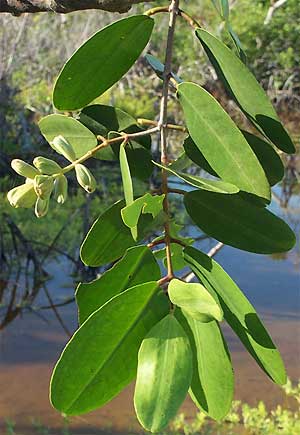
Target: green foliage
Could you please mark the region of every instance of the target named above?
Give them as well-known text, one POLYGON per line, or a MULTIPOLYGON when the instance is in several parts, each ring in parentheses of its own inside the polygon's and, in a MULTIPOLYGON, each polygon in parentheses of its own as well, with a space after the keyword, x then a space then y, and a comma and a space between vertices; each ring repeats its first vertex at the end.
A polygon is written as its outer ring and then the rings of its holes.
POLYGON ((66 64, 60 74, 56 82, 53 95, 53 102, 56 108, 60 110, 74 110, 82 108, 102 94, 114 84, 119 81, 122 77, 130 68, 139 56, 147 44, 152 32, 154 21, 150 18, 141 14, 140 16, 133 16, 123 19, 108 26, 97 33, 82 46, 77 51, 66 64))
POLYGON ((257 205, 250 197, 240 194, 224 196, 211 192, 200 190, 187 193, 184 199, 186 209, 196 225, 200 228, 207 234, 214 238, 227 244, 246 251, 264 254, 269 254, 273 252, 284 252, 293 248, 296 242, 295 235, 285 222, 259 204, 257 205))
POLYGON ((58 409, 68 415, 76 415, 84 413, 103 405, 109 401, 134 379, 136 372, 138 350, 143 339, 152 326, 158 322, 167 312, 167 302, 165 296, 158 293, 158 286, 156 282, 148 282, 134 287, 116 296, 90 316, 75 333, 65 349, 54 370, 51 381, 50 394, 52 404, 58 409), (98 341, 96 337, 100 337, 101 346, 98 341))
POLYGON ((266 179, 265 175, 254 154, 241 133, 229 116, 209 93, 197 85, 192 83, 183 83, 178 86, 178 92, 179 100, 183 108, 186 121, 189 132, 193 140, 210 165, 223 180, 235 185, 240 189, 259 196, 268 200, 270 199, 270 189, 266 179), (242 164, 247 159, 247 165, 242 164), (220 159, 220 151, 223 157, 220 159))
MULTIPOLYGON (((294 146, 263 90, 249 70, 230 49, 203 28, 199 28, 194 19, 178 11, 178 2, 172 2, 171 17, 164 65, 152 56, 148 60, 158 77, 164 81, 159 120, 138 120, 122 109, 136 105, 137 99, 121 101, 120 107, 108 106, 103 94, 121 79, 136 61, 150 39, 154 23, 150 16, 163 11, 154 9, 143 15, 129 16, 106 27, 87 40, 65 64, 56 82, 52 99, 56 108, 69 111, 82 109, 77 118, 59 114, 49 115, 38 123, 42 133, 54 151, 69 161, 66 167, 43 156, 33 159, 33 166, 16 159, 11 166, 26 180, 7 194, 12 207, 35 207, 36 216, 47 215, 51 196, 61 205, 66 201, 68 189, 67 173, 74 171, 79 185, 88 193, 93 192, 99 183, 84 163, 93 157, 103 171, 105 161, 120 161, 119 185, 122 179, 125 201, 111 197, 110 205, 95 221, 82 243, 80 254, 84 264, 92 267, 111 266, 107 272, 91 283, 80 283, 76 293, 80 325, 62 353, 53 372, 50 389, 51 402, 55 408, 67 415, 76 415, 91 411, 107 403, 137 377, 134 403, 138 419, 145 429, 155 432, 163 429, 176 414, 188 391, 198 408, 217 421, 224 419, 231 409, 234 386, 233 370, 227 345, 219 325, 224 318, 237 334, 249 352, 274 382, 282 384, 287 378, 280 355, 253 308, 241 291, 221 267, 207 256, 191 247, 195 240, 179 236, 180 226, 171 218, 169 193, 181 194, 186 211, 200 229, 219 241, 243 250, 264 254, 284 253, 295 246, 295 235, 285 223, 264 207, 271 200, 270 187, 282 178, 282 163, 270 141, 283 151, 293 153, 294 146), (181 16, 191 24, 217 72, 237 104, 265 138, 257 137, 240 129, 212 95, 197 84, 179 79, 172 71, 172 48, 177 46, 175 22, 181 16), (170 165, 167 136, 170 129, 179 135, 181 144, 185 133, 190 135, 184 142, 184 152, 170 165), (148 191, 144 183, 137 196, 137 179, 148 182, 154 167, 161 172, 161 184, 148 191), (176 96, 184 112, 185 125, 174 125, 168 115, 168 108, 178 109, 176 96), (201 178, 181 171, 190 169, 191 161, 220 179, 201 178), (193 187, 193 191, 170 189, 168 182, 169 173, 193 187), (175 273, 187 268, 194 272, 200 283, 187 283, 175 273), (150 138, 160 132, 160 163, 150 138), (169 85, 176 89, 171 107, 168 100, 169 85), (150 251, 163 244, 162 249, 150 251)), ((213 1, 242 59, 243 53, 239 39, 232 29, 228 1, 213 1)), ((244 425, 250 428, 259 426, 252 411, 243 407, 244 425)), ((276 419, 288 427, 288 416, 277 410, 276 419)), ((194 427, 199 429, 204 423, 204 417, 199 417, 194 427)), ((267 422, 265 411, 260 404, 259 412, 267 422)), ((234 411, 228 418, 237 421, 234 411)))
POLYGON ((152 432, 157 432, 165 428, 171 419, 175 416, 186 395, 190 385, 192 374, 192 355, 189 340, 183 329, 173 315, 169 314, 152 328, 141 344, 138 357, 138 366, 137 377, 134 400, 137 416, 143 427, 152 432))
POLYGON ((255 358, 258 363, 273 380, 280 385, 286 383, 286 375, 284 366, 280 355, 258 316, 255 310, 243 293, 217 262, 207 256, 203 253, 191 247, 187 247, 184 252, 184 257, 198 278, 212 295, 219 300, 224 312, 224 318, 238 336, 251 355, 255 358))
POLYGON ((232 51, 216 38, 205 30, 197 29, 196 34, 203 46, 220 79, 224 84, 230 95, 236 102, 246 116, 255 126, 260 131, 276 145, 280 149, 291 154, 295 152, 295 148, 288 134, 280 122, 278 117, 274 109, 267 96, 254 77, 244 64, 236 57, 232 51))

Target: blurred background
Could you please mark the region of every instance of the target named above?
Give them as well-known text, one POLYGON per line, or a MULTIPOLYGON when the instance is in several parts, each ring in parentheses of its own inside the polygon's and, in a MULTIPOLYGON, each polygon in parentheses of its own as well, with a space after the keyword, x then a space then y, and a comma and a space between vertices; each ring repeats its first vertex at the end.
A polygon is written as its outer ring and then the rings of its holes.
MULTIPOLYGON (((97 180, 97 191, 91 195, 86 195, 71 176, 69 180, 69 198, 63 206, 52 204, 46 217, 37 220, 32 210, 11 208, 6 198, 6 192, 23 181, 11 170, 10 161, 18 157, 30 163, 37 154, 51 158, 53 151, 41 135, 37 124, 40 118, 53 112, 51 97, 53 84, 63 64, 89 36, 121 16, 97 11, 87 11, 67 15, 37 14, 14 17, 7 14, 0 15, 0 386, 0 434, 66 434, 121 433, 129 435, 138 431, 131 398, 133 390, 131 386, 104 408, 88 415, 67 420, 52 409, 48 399, 48 386, 53 365, 67 340, 77 326, 77 315, 73 292, 79 281, 93 279, 104 270, 84 268, 79 258, 79 246, 91 224, 107 206, 122 195, 118 162, 88 162, 97 180)), ((300 127, 300 14, 299 0, 287 0, 270 15, 270 0, 237 0, 231 2, 231 25, 240 38, 249 66, 265 89, 294 140, 298 153, 292 156, 282 155, 286 170, 282 183, 274 188, 271 209, 286 220, 299 237, 300 225, 300 164, 299 149, 300 127)), ((227 247, 219 252, 217 259, 240 286, 257 309, 283 356, 290 379, 295 383, 300 377, 300 252, 298 244, 290 253, 270 256, 255 255, 227 247)), ((191 401, 185 403, 182 412, 173 426, 172 433, 231 434, 294 435, 296 421, 297 401, 288 396, 265 377, 226 326, 225 333, 229 341, 236 375, 236 399, 248 404, 253 408, 243 408, 244 425, 235 424, 237 414, 233 413, 230 421, 217 427, 202 421, 191 401), (282 405, 288 414, 270 417, 279 420, 286 432, 267 425, 267 411, 282 405), (261 399, 267 408, 255 408, 261 399)), ((157 119, 161 83, 142 56, 119 84, 108 91, 97 102, 114 105, 137 117, 157 119)), ((201 84, 214 95, 241 126, 249 128, 243 116, 228 98, 193 34, 179 19, 176 34, 173 70, 181 77, 201 84)), ((205 27, 231 45, 230 40, 210 0, 187 1, 181 1, 181 9, 186 9, 205 27)), ((183 225, 182 234, 195 238, 199 247, 206 251, 216 243, 202 235, 186 217, 180 201, 173 197, 172 207, 177 223, 183 225)), ((163 61, 167 20, 166 16, 156 16, 156 27, 147 51, 163 61)), ((173 95, 170 104, 170 122, 183 123, 182 114, 173 95)), ((174 157, 180 153, 184 136, 171 136, 171 153, 174 157)), ((289 386, 286 391, 300 400, 300 389, 293 391, 289 386)), ((131 12, 144 12, 144 5, 138 5, 131 12)), ((138 180, 138 189, 143 192, 147 185, 138 180)), ((158 183, 153 173, 151 183, 158 183)), ((173 187, 177 187, 177 181, 172 179, 173 187)))

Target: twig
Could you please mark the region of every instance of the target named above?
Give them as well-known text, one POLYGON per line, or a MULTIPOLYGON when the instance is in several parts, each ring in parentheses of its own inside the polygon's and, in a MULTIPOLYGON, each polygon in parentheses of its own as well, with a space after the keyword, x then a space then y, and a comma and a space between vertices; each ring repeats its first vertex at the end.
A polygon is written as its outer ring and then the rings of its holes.
MULTIPOLYGON (((172 0, 169 10, 170 14, 169 22, 169 26, 165 59, 165 65, 163 75, 163 88, 162 92, 160 116, 158 125, 160 130, 161 148, 161 161, 162 165, 168 165, 167 132, 168 99, 169 87, 169 83, 171 75, 171 68, 173 48, 174 35, 176 19, 178 14, 179 6, 179 0, 172 0)), ((168 174, 166 170, 162 168, 162 193, 165 195, 163 203, 163 209, 167 217, 164 226, 165 231, 166 253, 168 277, 174 277, 172 262, 171 246, 170 223, 168 193, 168 174)))

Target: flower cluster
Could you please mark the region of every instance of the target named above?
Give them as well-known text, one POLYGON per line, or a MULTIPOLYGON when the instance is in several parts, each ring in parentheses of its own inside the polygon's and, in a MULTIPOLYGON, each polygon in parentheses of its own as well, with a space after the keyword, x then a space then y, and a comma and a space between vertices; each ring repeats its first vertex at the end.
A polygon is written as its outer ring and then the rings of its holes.
POLYGON ((96 187, 96 180, 89 170, 82 163, 77 163, 75 151, 69 142, 62 136, 57 136, 51 143, 52 148, 58 153, 64 156, 72 164, 63 169, 56 161, 40 156, 33 159, 33 166, 19 159, 12 160, 11 165, 15 172, 25 178, 25 183, 14 188, 8 192, 7 197, 10 204, 16 208, 30 208, 35 206, 35 213, 38 218, 47 215, 51 195, 59 204, 64 204, 67 198, 68 192, 68 182, 65 173, 75 168, 76 177, 80 186, 85 189, 88 193, 92 193, 96 187))

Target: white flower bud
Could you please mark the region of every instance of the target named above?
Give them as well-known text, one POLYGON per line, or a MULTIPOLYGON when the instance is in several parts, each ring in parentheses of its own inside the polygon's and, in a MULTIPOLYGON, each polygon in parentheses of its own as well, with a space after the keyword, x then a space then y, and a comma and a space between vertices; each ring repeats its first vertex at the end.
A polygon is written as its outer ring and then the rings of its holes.
POLYGON ((44 200, 48 199, 50 196, 53 189, 54 184, 54 180, 53 177, 45 175, 39 175, 34 178, 34 189, 38 197, 44 200))
POLYGON ((76 164, 75 167, 76 176, 77 180, 81 187, 83 187, 88 193, 92 193, 96 188, 96 181, 94 177, 91 173, 88 168, 81 164, 76 164))
POLYGON ((10 205, 16 208, 22 207, 23 208, 31 208, 34 204, 36 200, 36 194, 34 190, 33 183, 27 183, 22 185, 21 185, 14 188, 8 192, 7 196, 8 202, 9 200, 10 205))
POLYGON ((50 159, 41 156, 37 156, 33 161, 34 166, 43 174, 50 175, 59 173, 63 170, 62 169, 56 162, 50 159))
POLYGON ((11 166, 16 173, 24 177, 32 179, 37 175, 39 174, 39 171, 35 168, 22 160, 18 159, 13 159, 11 163, 11 166))
POLYGON ((38 197, 35 204, 35 215, 39 218, 43 217, 47 214, 49 207, 49 199, 45 199, 45 200, 38 197))
POLYGON ((75 152, 71 144, 61 135, 55 137, 51 143, 50 143, 53 149, 57 152, 62 155, 68 160, 72 162, 77 159, 76 158, 75 152))
POLYGON ((68 182, 66 177, 63 174, 56 178, 56 179, 54 183, 54 197, 58 204, 64 204, 67 198, 68 192, 68 182))

